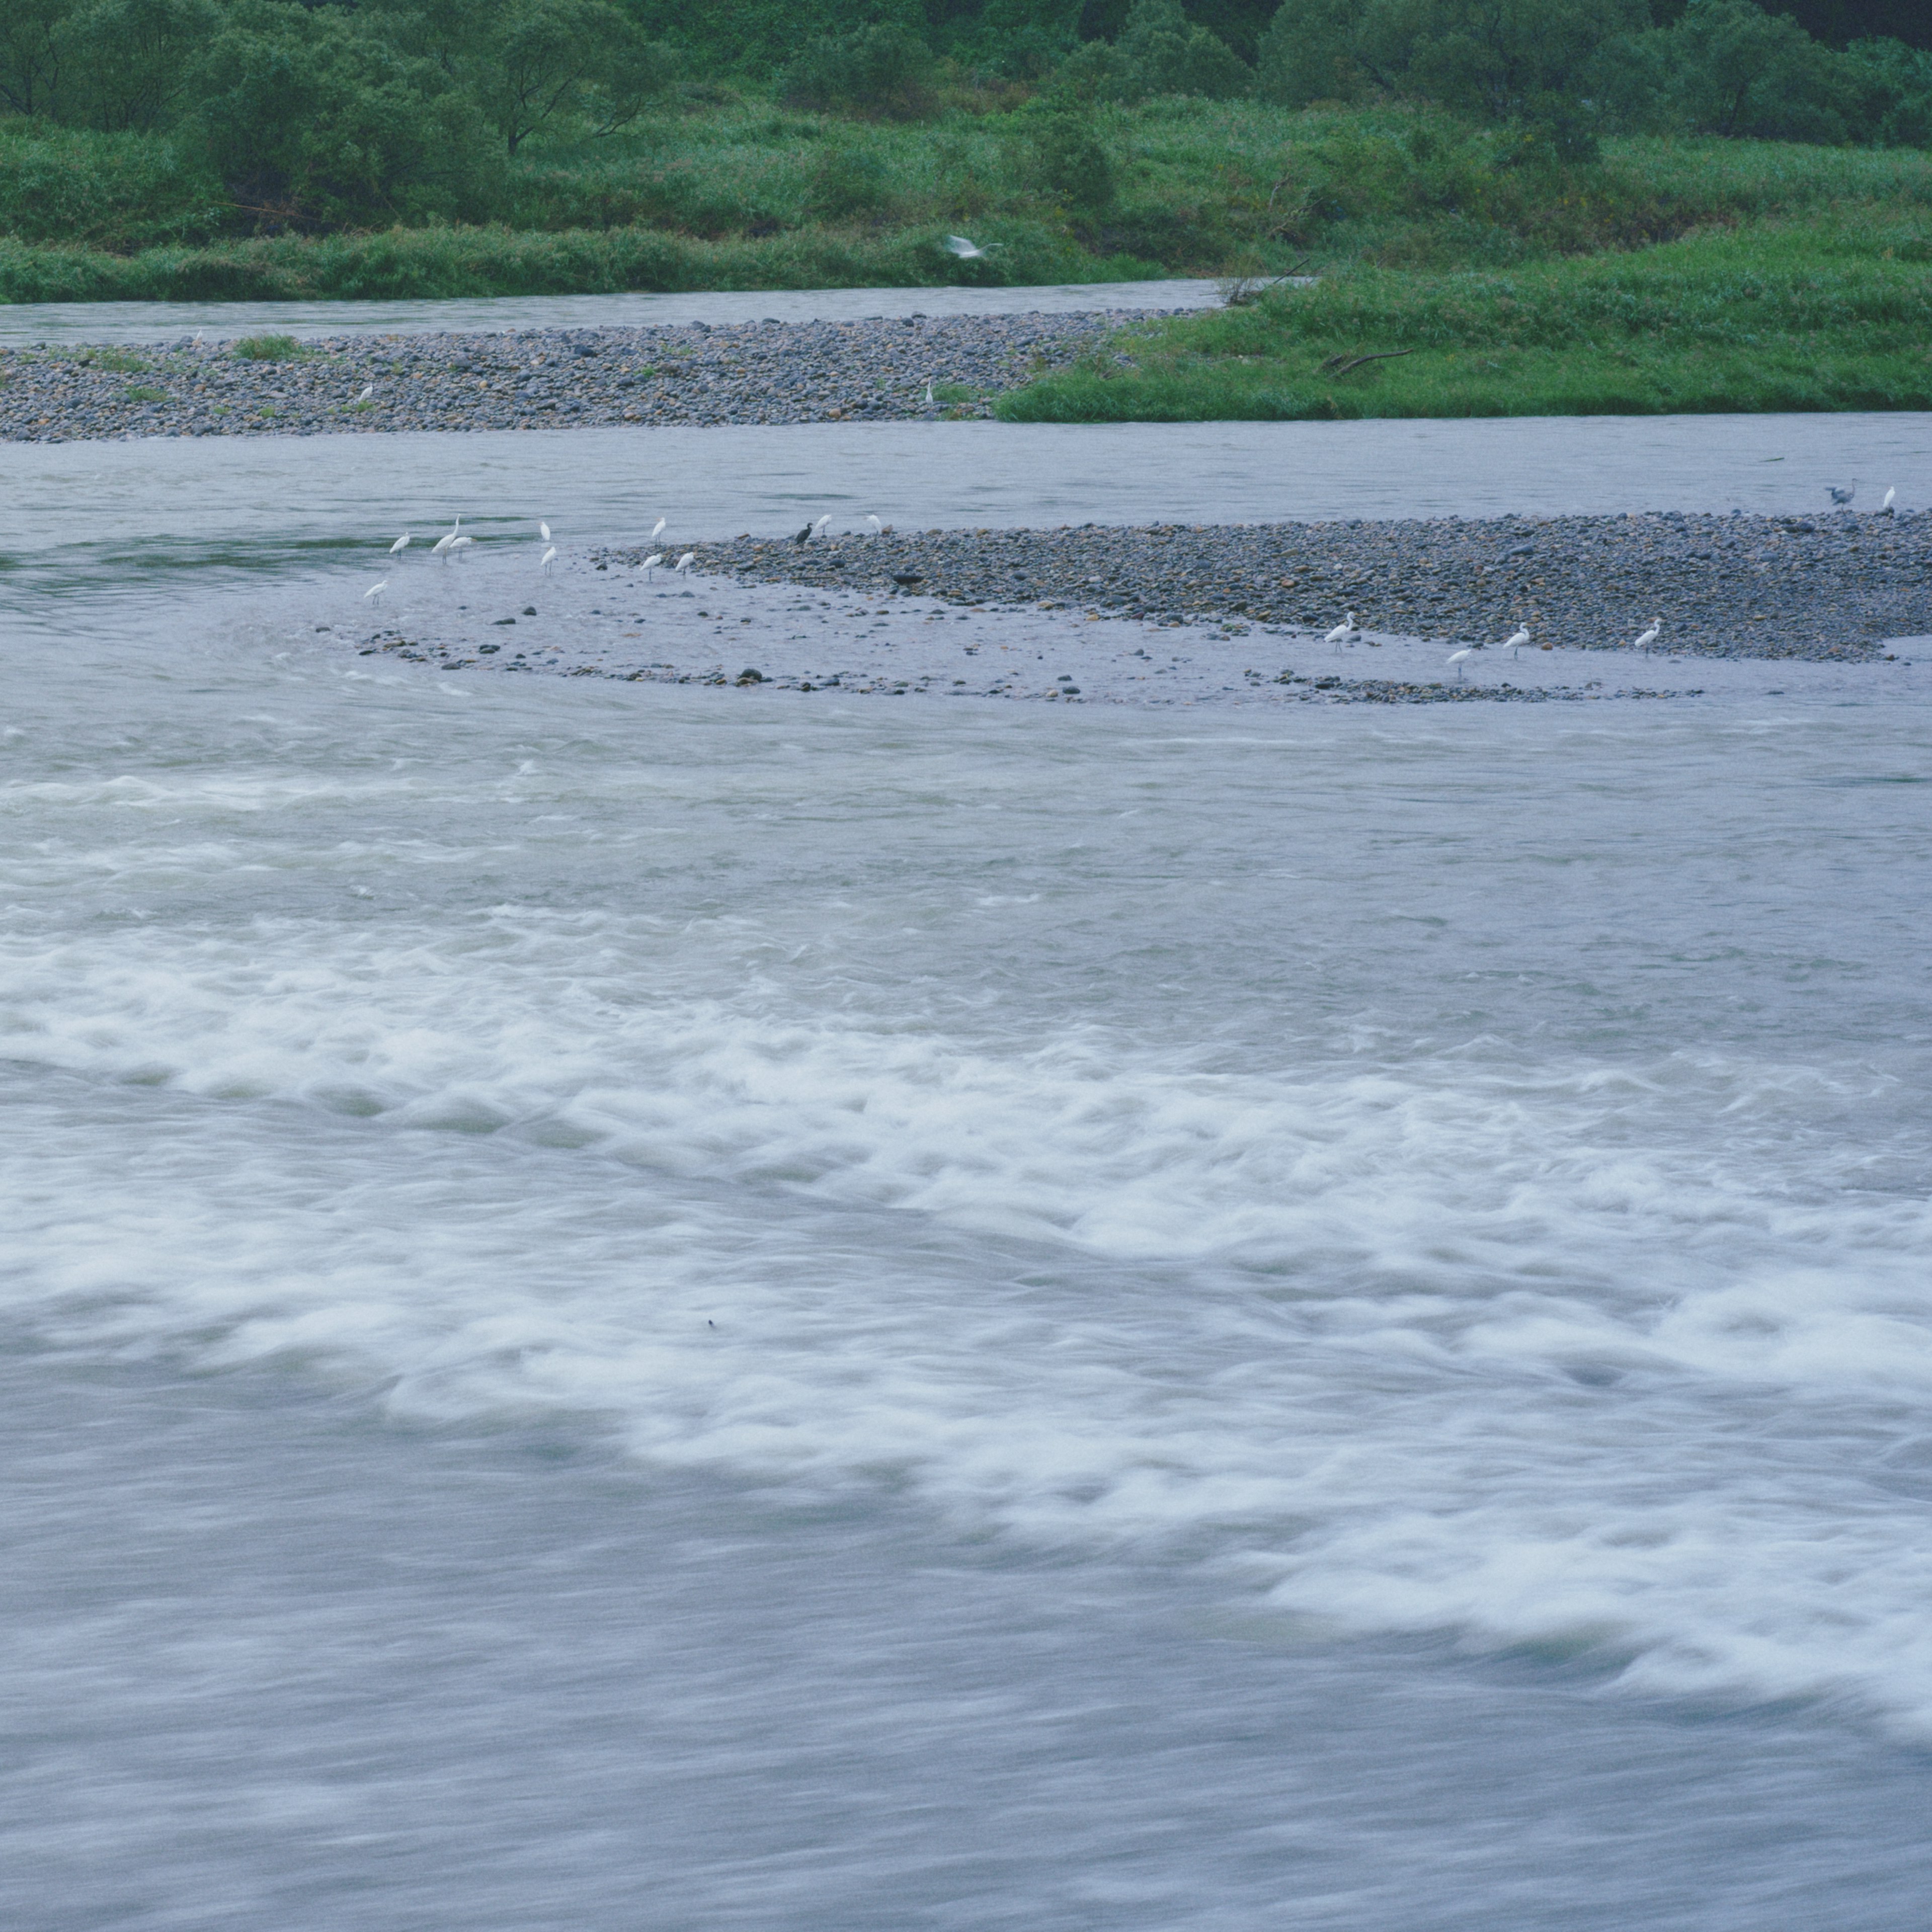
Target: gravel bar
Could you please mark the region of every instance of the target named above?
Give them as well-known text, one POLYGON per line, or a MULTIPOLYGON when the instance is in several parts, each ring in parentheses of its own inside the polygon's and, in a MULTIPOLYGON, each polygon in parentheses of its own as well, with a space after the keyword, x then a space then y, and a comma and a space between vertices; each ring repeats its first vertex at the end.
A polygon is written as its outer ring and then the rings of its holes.
POLYGON ((604 424, 702 426, 984 417, 997 394, 1078 359, 1120 326, 1148 319, 1148 310, 924 317, 716 327, 601 328, 324 338, 265 359, 251 359, 232 344, 182 341, 155 350, 44 345, 0 351, 0 440, 51 442, 114 438, 476 430, 604 424))
POLYGON ((1660 615, 1659 651, 1699 656, 1854 661, 1879 656, 1885 640, 1932 634, 1932 512, 1814 517, 1634 515, 1225 526, 943 530, 803 541, 752 538, 694 547, 699 568, 753 580, 857 590, 908 588, 957 604, 1058 606, 1174 624, 1212 619, 1325 631, 1349 616, 1366 632, 1496 645, 1520 624, 1534 644, 1564 649, 1624 648, 1660 615))

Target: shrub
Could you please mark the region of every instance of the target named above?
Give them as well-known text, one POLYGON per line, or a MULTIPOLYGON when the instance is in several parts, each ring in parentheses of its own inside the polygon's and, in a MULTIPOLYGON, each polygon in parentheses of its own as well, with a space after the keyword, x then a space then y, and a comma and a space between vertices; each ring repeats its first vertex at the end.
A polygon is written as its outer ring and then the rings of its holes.
POLYGON ((934 86, 934 58, 925 43, 904 27, 884 22, 834 38, 821 38, 808 46, 780 76, 780 96, 789 105, 857 116, 905 121, 926 118, 937 111, 938 103, 934 86))
POLYGON ((284 334, 242 338, 232 344, 232 354, 242 359, 258 362, 296 359, 306 352, 298 339, 284 334))
POLYGON ((1030 134, 1036 176, 1042 187, 1073 213, 1100 215, 1113 204, 1117 193, 1117 172, 1112 157, 1100 139, 1090 117, 1061 111, 1041 116, 1034 124, 1030 134))
POLYGON ((164 243, 207 240, 222 232, 230 213, 220 182, 169 137, 137 134, 101 134, 19 122, 0 122, 0 231, 28 241, 68 240, 120 253, 164 243))
POLYGON ((895 200, 891 172, 883 155, 866 148, 842 145, 829 148, 820 154, 814 170, 808 195, 808 206, 812 213, 827 220, 843 220, 857 217, 878 218, 890 209, 895 200))

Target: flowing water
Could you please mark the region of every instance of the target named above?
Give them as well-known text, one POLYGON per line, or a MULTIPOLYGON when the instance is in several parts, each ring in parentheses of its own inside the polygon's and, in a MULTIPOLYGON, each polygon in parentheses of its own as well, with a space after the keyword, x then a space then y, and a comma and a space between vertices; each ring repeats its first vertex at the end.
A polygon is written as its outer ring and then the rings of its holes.
MULTIPOLYGON (((1932 1348, 1927 718, 1919 698, 1154 714, 693 690, 541 677, 474 682, 310 651, 285 614, 322 544, 348 540, 361 440, 200 446, 201 536, 157 448, 106 452, 18 500, 0 742, 2 1469, 8 1489, 0 1904, 36 1928, 1904 1928, 1922 1922, 1932 1712, 1932 1348), (285 502, 262 493, 262 465, 311 466, 285 502), (168 568, 130 537, 146 490, 168 568)), ((1172 472, 1184 434, 1061 440, 1036 489, 1065 495, 1072 461, 1172 472)), ((952 488, 1042 521, 988 434, 952 442, 952 488)), ((516 475, 470 470, 479 517, 532 514, 516 475)))

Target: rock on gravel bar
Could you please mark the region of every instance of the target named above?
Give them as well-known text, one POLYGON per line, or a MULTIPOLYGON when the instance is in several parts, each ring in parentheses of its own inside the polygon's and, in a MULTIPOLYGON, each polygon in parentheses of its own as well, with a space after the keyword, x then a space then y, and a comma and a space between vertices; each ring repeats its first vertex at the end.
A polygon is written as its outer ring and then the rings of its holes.
POLYGON ((985 416, 995 394, 1093 351, 1112 331, 1148 314, 1110 311, 706 326, 610 328, 320 339, 284 356, 250 360, 230 343, 181 341, 155 350, 62 346, 0 350, 0 440, 37 442, 148 436, 484 430, 574 424, 716 425, 985 416))
POLYGON ((1186 622, 1204 616, 1325 631, 1352 613, 1358 627, 1380 633, 1496 644, 1522 624, 1535 644, 1574 649, 1624 647, 1660 614, 1660 651, 1718 657, 1859 659, 1877 655, 1884 639, 1932 634, 1932 513, 1838 514, 1813 517, 1678 514, 1222 526, 946 530, 804 543, 746 537, 697 548, 700 568, 755 580, 874 590, 908 578, 920 592, 962 603, 1065 604, 1131 618, 1186 622))

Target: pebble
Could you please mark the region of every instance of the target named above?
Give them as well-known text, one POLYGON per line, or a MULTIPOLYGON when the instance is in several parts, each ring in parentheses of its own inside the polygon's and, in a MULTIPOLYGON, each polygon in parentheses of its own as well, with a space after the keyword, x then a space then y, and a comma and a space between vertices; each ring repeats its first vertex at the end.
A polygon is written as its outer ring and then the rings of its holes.
POLYGON ((182 341, 153 350, 67 345, 0 350, 0 440, 38 442, 134 437, 512 429, 625 424, 698 426, 986 417, 996 394, 1088 353, 1113 329, 1146 315, 1110 311, 994 316, 926 316, 711 327, 602 328, 393 336, 352 334, 314 340, 286 360, 250 361, 227 343, 182 341), (964 400, 926 401, 928 387, 970 392, 964 400))
POLYGON ((1155 622, 1326 630, 1351 611, 1359 628, 1390 634, 1496 644, 1520 623, 1537 644, 1571 649, 1626 648, 1655 615, 1664 619, 1660 655, 1856 660, 1879 656, 1884 640, 1932 633, 1932 512, 1864 515, 1840 512, 1815 517, 1657 514, 1551 518, 1440 519, 1228 526, 1081 526, 1049 530, 934 530, 796 543, 752 537, 697 547, 699 568, 756 580, 874 590, 916 580, 922 593, 960 604, 1060 605, 1155 622))

